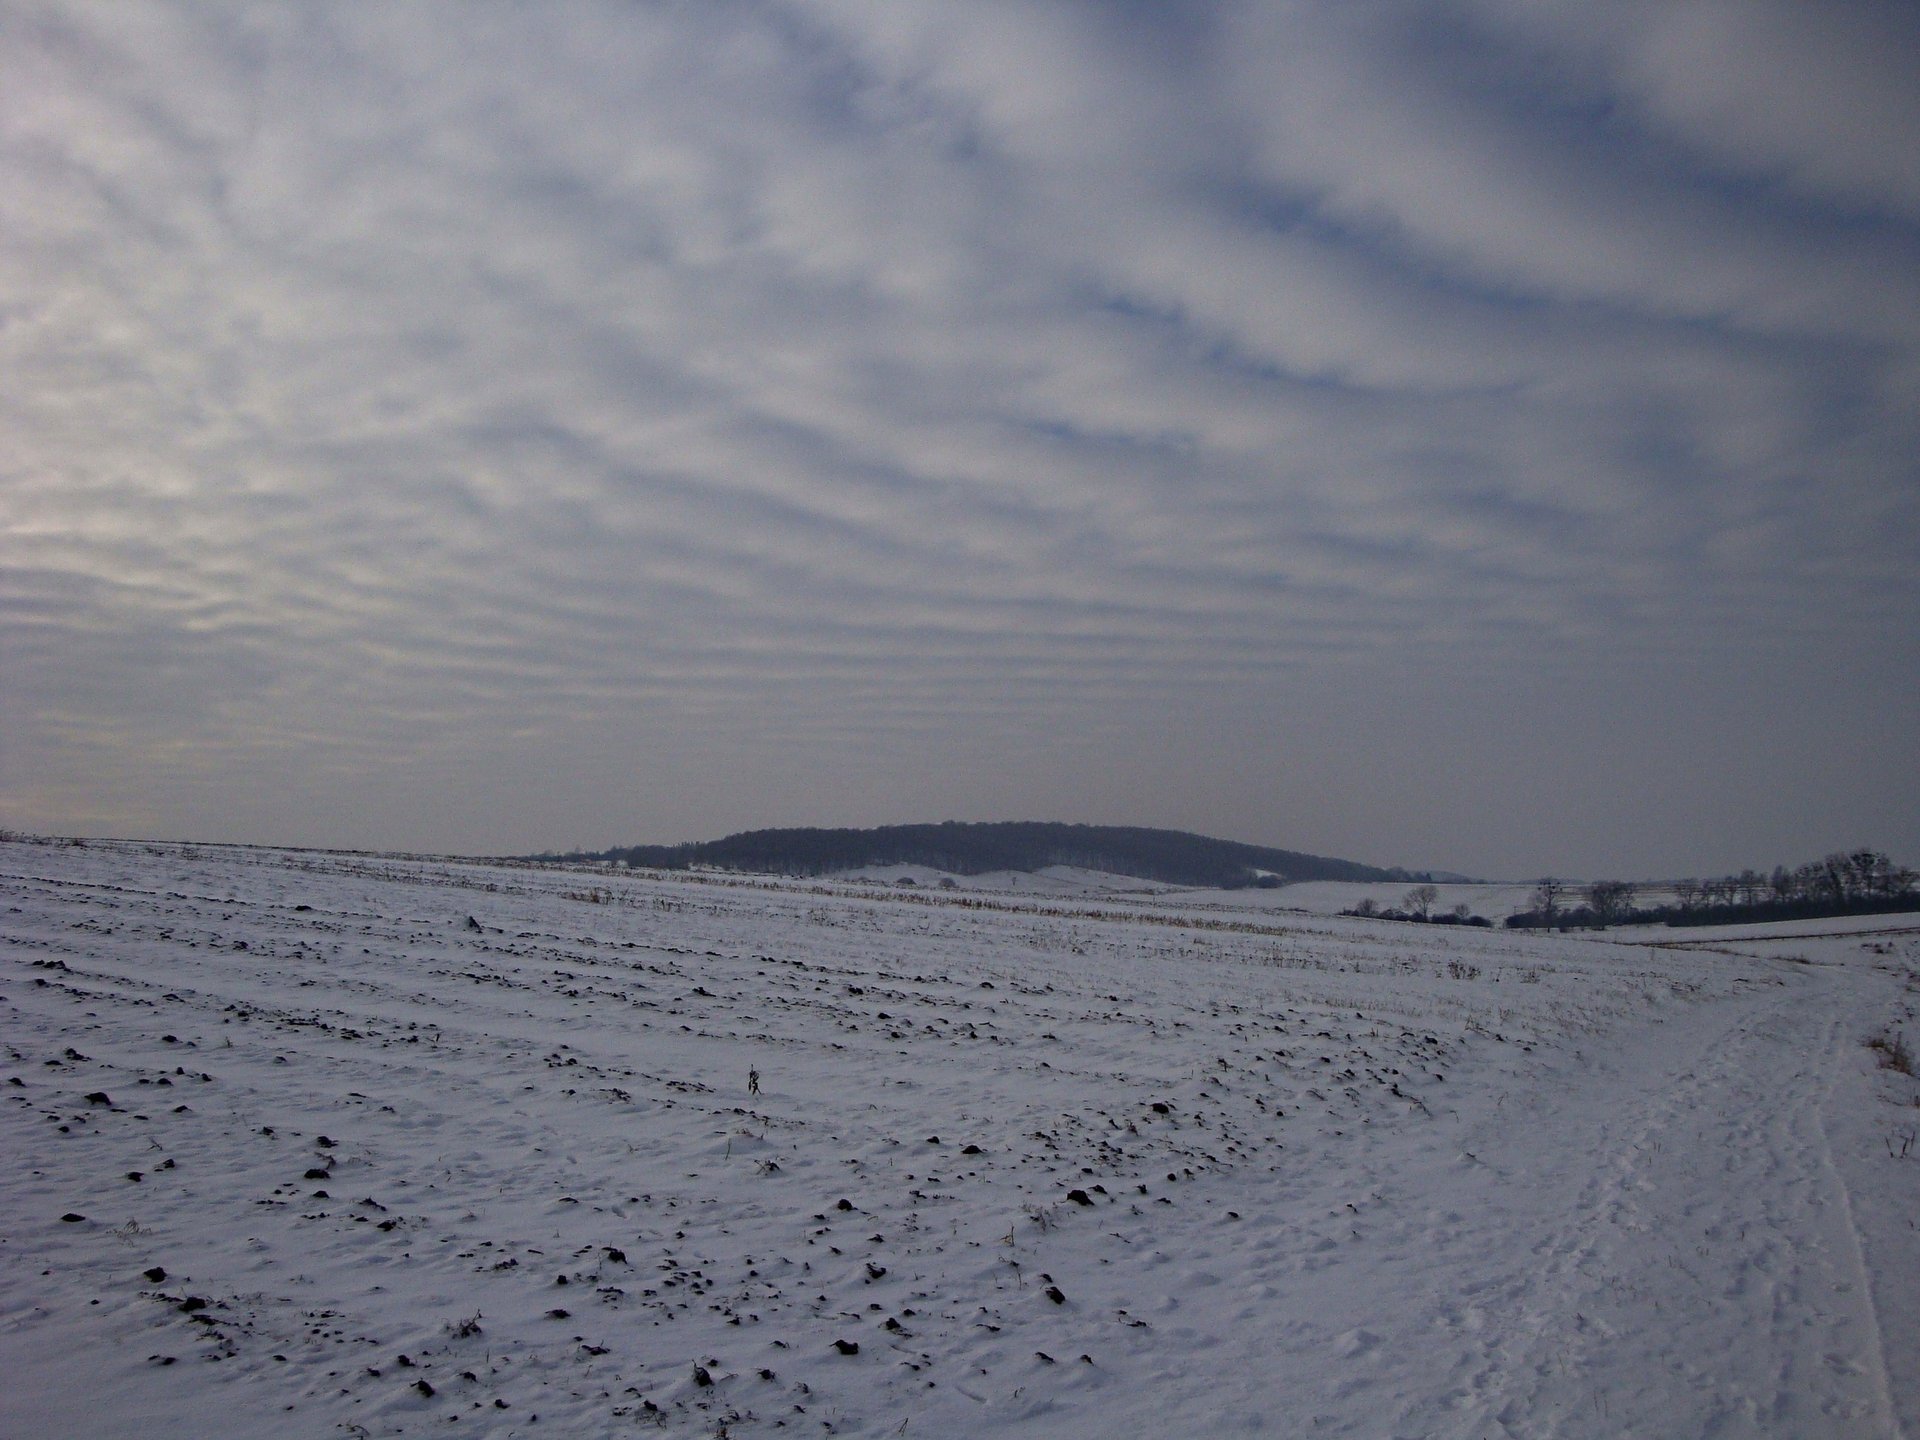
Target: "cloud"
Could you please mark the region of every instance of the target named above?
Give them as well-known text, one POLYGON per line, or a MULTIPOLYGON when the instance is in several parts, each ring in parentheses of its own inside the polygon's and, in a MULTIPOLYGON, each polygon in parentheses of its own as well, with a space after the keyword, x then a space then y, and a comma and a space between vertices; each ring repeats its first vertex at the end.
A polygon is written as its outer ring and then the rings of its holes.
MULTIPOLYGON (((1450 5, 742 3, 392 8, 24 5, 0 24, 0 428, 0 662, 7 666, 0 802, 23 825, 114 815, 113 789, 141 776, 126 823, 220 835, 504 848, 716 832, 740 823, 924 818, 903 806, 1143 820, 1461 867, 1518 864, 1492 832, 1461 842, 1439 806, 1351 816, 1249 749, 1249 715, 1279 716, 1278 748, 1319 742, 1355 674, 1393 693, 1435 653, 1465 673, 1701 677, 1696 656, 1748 656, 1815 683, 1839 647, 1877 649, 1888 669, 1830 697, 1841 716, 1913 675, 1920 240, 1911 167, 1920 128, 1893 61, 1907 19, 1888 7, 1450 5), (1121 814, 1100 755, 1143 767, 1121 814), (1148 761, 1175 736, 1218 754, 1148 761), (981 781, 996 753, 1018 780, 981 781)), ((1478 710, 1437 679, 1386 735, 1479 774, 1497 768, 1478 710)), ((1705 841, 1714 790, 1679 788, 1668 853, 1705 841)), ((1574 842, 1595 858, 1638 853, 1624 823, 1574 842)), ((1516 782, 1550 795, 1566 780, 1524 755, 1516 782)), ((1714 714, 1755 675, 1737 666, 1711 681, 1714 714)), ((1788 817, 1747 844, 1786 845, 1788 817)), ((1684 723, 1663 744, 1713 744, 1684 723)))
POLYGON ((1766 0, 1688 0, 1681 4, 1527 5, 1491 0, 1484 8, 1492 24, 1554 52, 1642 125, 1731 176, 1771 184, 1865 215, 1920 217, 1920 160, 1910 143, 1920 128, 1920 100, 1912 85, 1911 58, 1920 43, 1920 26, 1911 8, 1879 0, 1857 0, 1816 9, 1766 0))

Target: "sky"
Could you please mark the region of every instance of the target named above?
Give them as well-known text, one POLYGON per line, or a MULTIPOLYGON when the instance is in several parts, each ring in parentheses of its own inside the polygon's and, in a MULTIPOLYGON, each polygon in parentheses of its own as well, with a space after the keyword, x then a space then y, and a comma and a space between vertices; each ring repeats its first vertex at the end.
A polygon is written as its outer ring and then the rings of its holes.
POLYGON ((759 827, 1025 818, 1161 826, 1363 860, 1493 877, 1708 874, 1867 844, 1920 864, 1920 15, 1910 0, 1037 0, 227 4, 0 0, 0 825, 27 831, 480 853, 696 840, 759 827))

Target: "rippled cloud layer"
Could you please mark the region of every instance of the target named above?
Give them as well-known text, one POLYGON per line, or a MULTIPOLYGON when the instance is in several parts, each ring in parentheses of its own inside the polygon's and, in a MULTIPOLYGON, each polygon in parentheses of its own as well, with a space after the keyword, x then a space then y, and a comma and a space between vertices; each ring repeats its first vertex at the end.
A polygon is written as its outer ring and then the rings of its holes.
POLYGON ((0 24, 0 822, 23 827, 492 851, 704 837, 757 824, 1023 817, 1161 824, 1389 862, 1488 872, 1656 872, 1788 860, 1856 841, 1920 857, 1913 698, 1920 688, 1920 25, 1909 6, 1764 0, 1205 4, 718 0, 697 5, 12 4, 0 24))

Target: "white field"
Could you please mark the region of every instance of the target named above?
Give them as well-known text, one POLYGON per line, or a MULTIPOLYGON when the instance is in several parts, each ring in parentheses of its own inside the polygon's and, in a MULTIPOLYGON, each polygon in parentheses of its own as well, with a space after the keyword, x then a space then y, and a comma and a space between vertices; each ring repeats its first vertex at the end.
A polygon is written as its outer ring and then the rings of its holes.
MULTIPOLYGON (((905 880, 919 887, 1063 897, 1124 897, 1130 895, 1148 895, 1189 907, 1222 907, 1235 912, 1297 911, 1317 915, 1337 915, 1368 899, 1381 909, 1402 907, 1417 882, 1301 881, 1266 890, 1248 889, 1232 891, 1177 886, 1126 876, 1061 865, 1035 872, 991 872, 975 875, 958 875, 923 866, 897 864, 865 867, 839 874, 835 879, 899 885, 905 880)), ((1444 915, 1460 904, 1498 924, 1509 916, 1532 908, 1536 882, 1437 883, 1433 913, 1444 915)), ((1655 899, 1655 887, 1641 887, 1643 901, 1655 899)))
MULTIPOLYGON (((1415 882, 1350 882, 1318 881, 1292 884, 1264 893, 1269 904, 1329 915, 1353 908, 1361 899, 1370 899, 1381 909, 1403 907, 1415 882)), ((1434 914, 1446 914, 1465 903, 1470 912, 1500 924, 1510 915, 1531 909, 1534 882, 1436 883, 1438 898, 1431 909, 1434 914)))
POLYGON ((1913 922, 1597 938, 1359 922, 1261 911, 1273 892, 1081 899, 484 866, 448 861, 95 842, 82 848, 0 843, 0 1216, 0 1436, 694 1436, 1920 1436, 1920 1088, 1862 1042, 1889 1029, 1919 1044, 1920 929, 1913 922))
POLYGON ((910 883, 914 886, 986 892, 1061 896, 1154 895, 1192 892, 1189 887, 1178 887, 1146 879, 1069 866, 1050 866, 1037 871, 995 871, 972 874, 960 874, 912 864, 901 863, 860 867, 834 875, 833 879, 900 886, 910 883))

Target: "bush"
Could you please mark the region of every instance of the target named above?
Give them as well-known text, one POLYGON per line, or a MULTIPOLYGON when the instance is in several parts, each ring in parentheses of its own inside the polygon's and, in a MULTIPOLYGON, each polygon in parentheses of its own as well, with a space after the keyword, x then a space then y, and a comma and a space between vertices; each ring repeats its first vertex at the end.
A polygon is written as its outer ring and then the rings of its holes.
POLYGON ((1889 1030, 1868 1040, 1867 1046, 1878 1053, 1880 1067, 1911 1077, 1915 1072, 1912 1052, 1899 1032, 1889 1030))

